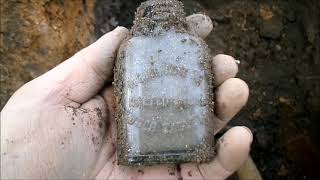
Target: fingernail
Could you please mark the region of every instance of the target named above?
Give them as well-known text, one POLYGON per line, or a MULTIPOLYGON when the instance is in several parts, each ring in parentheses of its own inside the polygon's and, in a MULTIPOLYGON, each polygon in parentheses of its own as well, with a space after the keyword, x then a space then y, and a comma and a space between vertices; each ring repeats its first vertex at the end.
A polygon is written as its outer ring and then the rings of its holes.
POLYGON ((116 31, 120 29, 121 29, 125 28, 122 26, 118 26, 113 30, 117 30, 116 31))
POLYGON ((122 40, 126 39, 129 34, 129 30, 126 28, 122 26, 120 26, 116 27, 113 31, 110 32, 114 34, 114 36, 115 36, 122 40))
POLYGON ((123 31, 128 32, 128 29, 122 26, 118 26, 112 31, 117 32, 123 31))
POLYGON ((241 127, 247 131, 250 135, 251 139, 250 137, 250 142, 251 144, 253 140, 253 136, 252 132, 248 127, 244 126, 239 126, 241 127))

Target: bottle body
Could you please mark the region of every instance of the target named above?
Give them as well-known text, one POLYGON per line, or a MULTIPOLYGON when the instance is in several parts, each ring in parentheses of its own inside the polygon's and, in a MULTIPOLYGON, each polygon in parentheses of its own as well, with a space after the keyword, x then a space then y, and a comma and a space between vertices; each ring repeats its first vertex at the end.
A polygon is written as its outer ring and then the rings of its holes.
POLYGON ((201 162, 206 162, 211 160, 214 155, 213 110, 213 98, 212 73, 211 64, 209 61, 209 51, 205 43, 200 38, 193 36, 186 32, 178 32, 174 28, 153 36, 146 36, 142 35, 133 37, 123 44, 118 53, 115 72, 115 81, 117 104, 118 140, 118 160, 120 164, 127 165, 146 165, 164 163, 201 162))

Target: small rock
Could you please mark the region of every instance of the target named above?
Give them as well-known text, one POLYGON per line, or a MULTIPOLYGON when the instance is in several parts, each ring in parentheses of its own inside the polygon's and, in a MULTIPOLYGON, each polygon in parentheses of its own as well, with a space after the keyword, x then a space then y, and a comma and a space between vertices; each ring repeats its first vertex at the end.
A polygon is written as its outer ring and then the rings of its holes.
POLYGON ((261 109, 262 108, 258 108, 253 114, 253 118, 256 119, 261 119, 263 117, 263 113, 261 109))
POLYGON ((283 104, 290 106, 291 105, 290 100, 289 98, 281 96, 280 98, 279 96, 279 101, 282 105, 283 104))
POLYGON ((281 49, 282 49, 280 45, 277 44, 275 47, 275 48, 277 51, 281 51, 281 49))
POLYGON ((296 17, 294 11, 289 11, 286 16, 286 17, 290 22, 294 22, 296 19, 296 17))
POLYGON ((270 138, 271 138, 271 136, 267 134, 266 130, 262 130, 258 131, 255 138, 260 146, 261 148, 265 149, 270 148, 270 145, 272 142, 270 138))
POLYGON ((279 176, 284 176, 288 175, 288 169, 283 165, 282 164, 278 173, 279 176))
POLYGON ((276 39, 280 37, 283 27, 282 18, 278 16, 273 16, 272 18, 265 20, 263 20, 259 27, 260 31, 260 36, 267 38, 276 39))
POLYGON ((270 6, 269 6, 265 4, 261 5, 261 6, 259 10, 260 12, 260 17, 264 20, 268 20, 272 18, 274 15, 273 11, 271 10, 270 6))

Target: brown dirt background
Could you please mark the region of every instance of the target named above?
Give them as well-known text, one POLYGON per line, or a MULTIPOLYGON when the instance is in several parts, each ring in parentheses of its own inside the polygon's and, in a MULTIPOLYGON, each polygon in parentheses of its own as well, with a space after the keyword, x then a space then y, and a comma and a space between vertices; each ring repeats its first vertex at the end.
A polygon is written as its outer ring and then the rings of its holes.
MULTIPOLYGON (((319 148, 320 78, 320 2, 316 0, 305 1, 301 0, 264 1, 254 0, 203 0, 199 1, 191 0, 183 0, 187 14, 201 12, 211 17, 214 24, 213 31, 206 40, 213 54, 223 53, 232 55, 241 61, 239 76, 249 84, 251 94, 248 104, 233 120, 229 127, 236 125, 246 125, 254 132, 254 138, 251 155, 264 179, 313 179, 320 176, 317 171, 320 160, 319 148)), ((1 0, 0 59, 0 104, 1 110, 12 93, 25 83, 49 70, 118 25, 131 28, 135 9, 140 4, 140 0, 127 1, 123 0, 76 0, 72 1, 64 0, 1 0)))

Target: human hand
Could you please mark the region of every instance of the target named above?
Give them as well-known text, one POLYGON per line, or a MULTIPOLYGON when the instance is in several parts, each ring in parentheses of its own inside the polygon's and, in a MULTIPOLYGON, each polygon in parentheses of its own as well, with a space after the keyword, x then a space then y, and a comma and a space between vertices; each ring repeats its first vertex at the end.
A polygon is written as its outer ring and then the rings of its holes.
MULTIPOLYGON (((118 166, 116 161, 115 132, 114 110, 115 106, 112 87, 103 88, 106 82, 111 82, 113 74, 113 68, 116 52, 121 42, 129 32, 124 28, 118 28, 103 36, 99 40, 48 72, 24 85, 12 96, 1 112, 1 178, 67 178, 71 179, 88 178, 107 179, 105 178, 125 179, 134 177, 140 179, 176 179, 180 176, 184 179, 224 179, 237 169, 247 159, 253 134, 246 127, 235 127, 229 130, 218 142, 218 154, 212 162, 205 164, 181 164, 179 169, 175 166, 161 165, 142 168, 135 168, 118 166)), ((215 132, 219 131, 241 108, 246 103, 248 96, 248 87, 242 80, 234 78, 237 72, 237 65, 232 57, 218 54, 213 60, 213 65, 215 69, 215 83, 220 86, 216 89, 216 105, 215 132)), ((193 29, 193 32, 203 38, 209 34, 212 28, 211 20, 201 14, 188 17, 188 22, 193 29)))

